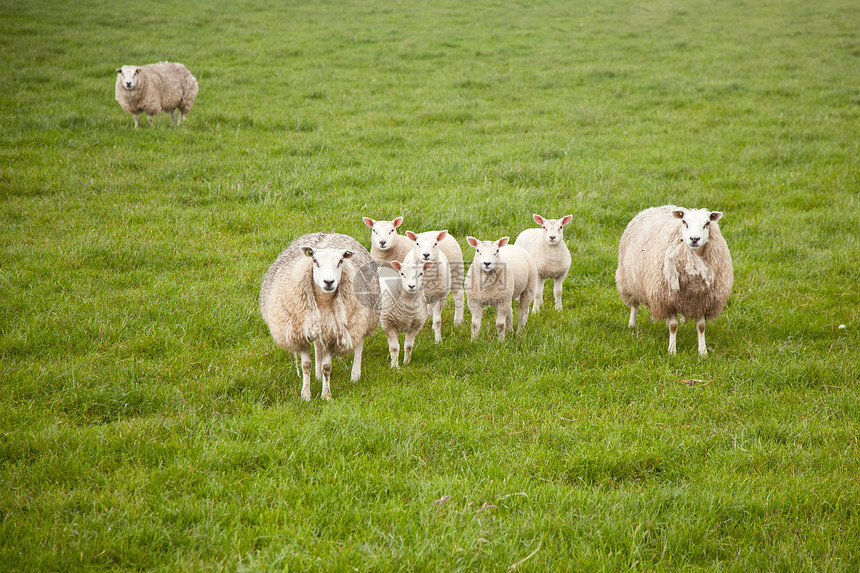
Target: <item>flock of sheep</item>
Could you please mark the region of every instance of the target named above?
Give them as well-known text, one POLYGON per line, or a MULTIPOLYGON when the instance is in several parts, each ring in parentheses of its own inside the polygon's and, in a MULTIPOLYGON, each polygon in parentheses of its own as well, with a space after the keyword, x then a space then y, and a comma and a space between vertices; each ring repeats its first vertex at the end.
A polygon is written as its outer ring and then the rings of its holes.
MULTIPOLYGON (((479 336, 484 307, 496 307, 496 331, 500 342, 513 327, 513 300, 518 301, 517 335, 525 328, 529 312, 540 311, 545 281, 552 278, 555 310, 562 310, 562 286, 571 265, 571 255, 563 239, 563 229, 573 218, 546 219, 535 213, 534 220, 541 228, 526 228, 511 245, 507 236, 494 241, 482 241, 470 236, 465 240, 476 251, 466 274, 461 246, 446 230, 399 234, 402 216, 390 221, 363 220, 371 229, 371 252, 350 236, 331 233, 309 234, 296 238, 268 269, 261 286, 259 308, 277 346, 297 356, 302 380, 302 399, 311 400, 310 344, 314 344, 315 376, 322 381, 321 398, 331 399, 330 378, 333 357, 354 352, 351 380, 360 378, 364 340, 380 326, 388 340, 391 366, 398 367, 400 350, 399 335, 404 334, 403 364, 409 364, 417 335, 431 315, 435 341, 442 341, 442 311, 449 294, 454 294, 454 324, 462 324, 467 300, 471 316, 471 338, 479 336)), ((696 319, 699 355, 706 355, 705 323, 721 314, 734 285, 732 259, 718 226, 722 212, 686 209, 669 205, 643 210, 630 221, 620 239, 616 285, 623 302, 631 309, 628 327, 635 327, 639 305, 648 306, 652 320, 666 320, 669 331, 668 354, 675 355, 679 317, 696 319)), ((117 70, 116 99, 124 110, 132 114, 137 129, 141 112, 146 114, 151 125, 153 116, 167 110, 178 126, 191 109, 198 92, 198 82, 183 64, 162 62, 143 66, 123 66, 117 70)))
MULTIPOLYGON (((497 338, 501 341, 513 326, 513 300, 518 301, 517 335, 525 328, 529 312, 540 310, 545 280, 553 279, 555 309, 562 310, 562 286, 571 264, 571 255, 563 239, 563 229, 573 218, 569 215, 559 219, 547 219, 535 214, 533 218, 541 227, 525 229, 511 245, 507 236, 492 242, 467 237, 467 244, 474 248, 474 258, 465 275, 461 246, 446 230, 399 234, 402 216, 390 221, 363 220, 371 229, 371 248, 369 252, 354 238, 338 233, 319 233, 300 236, 285 249, 267 271, 260 290, 260 311, 277 346, 297 356, 302 382, 301 398, 311 400, 311 368, 322 382, 321 398, 331 399, 330 384, 332 357, 354 352, 351 380, 360 378, 364 340, 380 326, 388 340, 391 368, 398 367, 400 350, 399 335, 404 334, 403 364, 409 364, 416 337, 430 316, 436 342, 442 341, 441 315, 449 293, 455 302, 454 324, 463 323, 466 300, 471 314, 471 338, 479 336, 484 307, 495 306, 497 338), (313 342, 315 365, 311 364, 310 347, 313 342)), ((635 327, 638 306, 649 306, 652 320, 666 320, 669 330, 669 354, 675 354, 678 316, 696 319, 699 354, 706 355, 705 321, 718 317, 731 294, 733 279, 732 258, 717 225, 722 213, 703 209, 693 210, 669 205, 645 210, 631 220, 621 238, 616 276, 617 289, 624 303, 631 308, 629 327, 635 327)))

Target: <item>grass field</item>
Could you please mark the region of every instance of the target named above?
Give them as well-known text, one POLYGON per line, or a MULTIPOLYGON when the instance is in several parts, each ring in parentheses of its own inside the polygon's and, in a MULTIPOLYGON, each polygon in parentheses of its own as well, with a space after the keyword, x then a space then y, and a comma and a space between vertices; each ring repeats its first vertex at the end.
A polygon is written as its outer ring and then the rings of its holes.
POLYGON ((286 570, 551 571, 555 570, 858 571, 860 563, 860 8, 856 0, 599 1, 465 2, 206 0, 200 3, 0 0, 0 520, 0 569, 11 571, 135 570, 286 570), (409 366, 392 373, 382 332, 367 340, 361 381, 349 382, 350 356, 335 360, 332 401, 302 402, 292 357, 275 347, 257 310, 258 287, 267 267, 296 235, 321 230, 348 233, 370 247, 362 215, 385 220, 403 214, 408 230, 450 229, 471 260, 466 234, 492 240, 532 226, 533 211, 551 218, 573 213, 565 238, 574 258, 560 313, 546 303, 522 336, 496 342, 489 312, 477 342, 445 312, 442 344, 425 327, 409 366), (617 239, 636 211, 665 202, 717 210, 735 262, 735 290, 723 315, 707 325, 708 357, 697 356, 694 325, 681 326, 676 357, 666 356, 667 328, 643 318, 633 333, 614 285, 617 239), (186 123, 176 128, 165 115, 139 129, 113 99, 116 67, 165 60, 184 62, 200 82, 200 95, 186 123))

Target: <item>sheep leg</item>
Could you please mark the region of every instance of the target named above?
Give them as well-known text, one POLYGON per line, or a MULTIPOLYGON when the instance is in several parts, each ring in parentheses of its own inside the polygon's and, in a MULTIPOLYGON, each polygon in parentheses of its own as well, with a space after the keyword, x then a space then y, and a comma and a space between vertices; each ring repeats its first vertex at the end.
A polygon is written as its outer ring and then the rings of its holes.
POLYGON ((482 305, 470 302, 469 303, 469 308, 471 316, 471 339, 476 339, 480 331, 483 313, 484 310, 482 305))
POLYGON ((322 366, 322 385, 321 398, 327 400, 331 400, 331 392, 330 383, 332 364, 332 354, 326 350, 321 358, 322 366))
POLYGON ((500 342, 505 340, 505 334, 509 324, 512 322, 512 301, 503 301, 495 308, 497 309, 496 320, 496 327, 498 339, 500 342))
POLYGON ((454 289, 453 293, 455 310, 454 319, 454 324, 457 325, 462 324, 464 320, 464 314, 465 298, 462 286, 454 289))
POLYGON ((637 323, 638 305, 634 304, 635 305, 631 305, 630 310, 631 310, 628 324, 628 328, 637 328, 637 323))
POLYGON ((444 304, 444 299, 434 302, 432 306, 433 310, 433 319, 432 326, 435 337, 435 342, 438 343, 442 341, 442 311, 444 304))
POLYGON ((364 340, 362 339, 356 347, 354 351, 354 355, 353 364, 351 372, 351 381, 354 382, 359 381, 361 373, 361 368, 363 352, 364 340))
POLYGON ((529 304, 527 299, 527 295, 528 294, 524 293, 519 300, 518 318, 517 331, 517 336, 521 333, 527 322, 529 311, 529 304))
POLYGON ((149 125, 152 125, 153 123, 153 115, 149 114, 148 115, 148 121, 149 125))
POLYGON ((133 116, 134 120, 135 128, 139 128, 139 113, 134 113, 133 116))
MULTIPOLYGON (((390 358, 390 364, 391 368, 398 368, 399 344, 399 339, 396 330, 385 331, 385 333, 388 343, 390 358)), ((404 354, 404 362, 406 362, 406 358, 404 354)))
POLYGON ((315 372, 315 376, 317 380, 322 380, 322 365, 320 359, 321 358, 319 350, 315 342, 314 347, 314 358, 315 372))
MULTIPOLYGON (((170 110, 170 114, 172 122, 173 123, 177 125, 178 125, 175 115, 175 110, 170 110)), ((181 120, 181 115, 180 117, 180 122, 181 120)))
POLYGON ((311 397, 311 371, 312 367, 309 350, 299 352, 301 362, 302 374, 302 384, 301 397, 306 401, 310 401, 311 397))
POLYGON ((707 349, 705 339, 705 316, 697 317, 696 325, 697 329, 698 343, 698 351, 701 356, 705 356, 707 353, 707 349))
POLYGON ((418 330, 413 332, 406 332, 404 340, 404 350, 403 365, 408 364, 411 360, 411 356, 416 338, 419 332, 418 330))
POLYGON ((668 355, 675 355, 677 351, 676 350, 676 336, 678 329, 678 319, 676 315, 671 315, 667 320, 667 324, 669 331, 669 336, 668 355))
POLYGON ((553 291, 555 303, 555 310, 560 311, 563 309, 562 303, 562 298, 563 284, 565 277, 555 278, 553 291))
POLYGON ((542 305, 543 294, 545 282, 547 280, 539 280, 537 286, 535 293, 534 300, 532 307, 532 312, 537 313, 540 309, 542 305))

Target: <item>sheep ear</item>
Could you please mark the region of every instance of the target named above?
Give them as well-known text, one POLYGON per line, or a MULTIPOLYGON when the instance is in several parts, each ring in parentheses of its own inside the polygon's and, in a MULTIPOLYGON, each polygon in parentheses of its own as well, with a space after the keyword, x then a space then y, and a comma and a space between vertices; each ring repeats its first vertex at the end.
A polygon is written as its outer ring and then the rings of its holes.
POLYGON ((406 235, 410 240, 414 242, 417 241, 417 236, 414 232, 410 231, 406 231, 406 235))
POLYGON ((561 225, 564 226, 568 224, 572 221, 572 214, 570 214, 561 219, 561 225))
POLYGON ((390 261, 390 263, 395 270, 400 271, 402 266, 402 263, 396 260, 394 260, 390 261))
POLYGON ((467 240, 466 238, 468 244, 473 247, 477 247, 477 246, 479 242, 476 238, 471 236, 467 236, 467 240))
POLYGON ((303 247, 302 250, 305 256, 310 257, 312 257, 314 252, 312 247, 303 247))
POLYGON ((123 69, 119 68, 117 70, 116 68, 116 73, 119 74, 123 71, 121 70, 123 69))
POLYGON ((371 218, 367 217, 363 217, 363 221, 367 226, 372 228, 375 223, 375 221, 371 218))
POLYGON ((347 250, 346 252, 345 250, 342 256, 343 259, 347 259, 351 258, 354 254, 354 252, 352 251, 347 250))
POLYGON ((537 214, 532 214, 533 218, 535 222, 539 225, 543 225, 545 221, 543 217, 537 214))
POLYGON ((722 218, 723 214, 722 212, 714 211, 709 214, 709 220, 713 222, 718 221, 722 218))
POLYGON ((424 263, 423 268, 425 271, 427 270, 435 264, 435 262, 431 261, 424 263))
POLYGON ((396 228, 397 228, 402 225, 403 221, 403 217, 401 216, 396 218, 392 221, 392 225, 396 228))
POLYGON ((448 231, 447 230, 443 230, 438 233, 436 239, 437 241, 441 241, 448 235, 448 231))
POLYGON ((683 219, 684 215, 684 211, 682 210, 676 210, 672 212, 674 217, 679 219, 683 219))
POLYGON ((502 247, 508 244, 509 240, 509 237, 505 236, 498 240, 497 243, 499 247, 502 247))

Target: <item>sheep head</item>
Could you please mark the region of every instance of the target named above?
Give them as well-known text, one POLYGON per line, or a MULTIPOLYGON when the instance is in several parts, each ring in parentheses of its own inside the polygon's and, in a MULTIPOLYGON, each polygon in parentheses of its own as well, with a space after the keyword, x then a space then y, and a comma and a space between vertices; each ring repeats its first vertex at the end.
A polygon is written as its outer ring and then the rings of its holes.
POLYGON ((712 212, 705 209, 692 210, 680 208, 673 211, 674 217, 681 220, 681 233, 683 241, 690 249, 697 250, 704 246, 708 242, 710 229, 710 223, 718 221, 722 216, 722 212, 714 211, 712 212))

